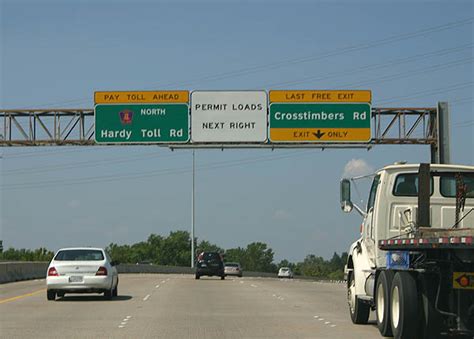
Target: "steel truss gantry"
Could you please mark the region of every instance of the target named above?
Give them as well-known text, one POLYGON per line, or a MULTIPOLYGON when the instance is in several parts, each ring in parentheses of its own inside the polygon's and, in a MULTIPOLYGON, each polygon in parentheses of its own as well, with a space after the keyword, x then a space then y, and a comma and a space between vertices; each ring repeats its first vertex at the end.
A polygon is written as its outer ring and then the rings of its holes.
MULTIPOLYGON (((295 148, 370 148, 376 145, 399 145, 404 144, 431 145, 432 162, 442 163, 449 162, 449 120, 447 103, 439 103, 437 108, 372 108, 371 116, 372 138, 368 143, 269 143, 243 143, 221 144, 212 143, 158 144, 172 149, 183 148, 295 148)), ((2 121, 0 127, 0 146, 50 146, 73 145, 96 146, 94 139, 94 109, 10 109, 8 110, 0 110, 0 117, 2 121)))

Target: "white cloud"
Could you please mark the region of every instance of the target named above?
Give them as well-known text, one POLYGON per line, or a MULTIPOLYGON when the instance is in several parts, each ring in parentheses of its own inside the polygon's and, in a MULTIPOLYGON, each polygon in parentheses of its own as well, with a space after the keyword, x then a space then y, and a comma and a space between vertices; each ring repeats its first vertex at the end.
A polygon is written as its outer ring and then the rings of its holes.
POLYGON ((362 159, 352 159, 345 165, 344 172, 342 177, 345 178, 351 178, 349 177, 368 175, 374 172, 373 168, 364 160, 362 159))
POLYGON ((80 207, 81 204, 79 200, 72 200, 68 202, 68 206, 71 208, 76 208, 80 207))
POLYGON ((285 220, 290 218, 291 217, 291 213, 288 211, 283 209, 279 209, 275 211, 273 215, 273 218, 279 220, 285 220))

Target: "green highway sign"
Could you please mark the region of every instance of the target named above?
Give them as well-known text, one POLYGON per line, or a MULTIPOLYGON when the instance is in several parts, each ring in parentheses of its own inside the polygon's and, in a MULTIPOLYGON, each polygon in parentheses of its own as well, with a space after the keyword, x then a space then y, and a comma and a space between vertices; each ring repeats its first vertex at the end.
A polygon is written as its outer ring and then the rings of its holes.
POLYGON ((186 143, 189 139, 189 104, 177 104, 100 104, 95 106, 95 137, 96 143, 176 143, 186 143))
POLYGON ((273 103, 270 106, 269 120, 270 140, 273 142, 368 142, 371 138, 371 104, 359 103, 273 103))

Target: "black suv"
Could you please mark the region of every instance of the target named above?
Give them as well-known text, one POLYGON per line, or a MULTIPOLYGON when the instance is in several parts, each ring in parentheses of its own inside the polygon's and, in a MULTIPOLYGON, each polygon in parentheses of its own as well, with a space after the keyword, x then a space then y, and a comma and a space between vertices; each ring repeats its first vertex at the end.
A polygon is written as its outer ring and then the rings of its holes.
POLYGON ((220 276, 222 281, 225 279, 224 268, 224 264, 221 255, 217 252, 203 252, 198 256, 197 261, 195 277, 197 279, 204 275, 209 276, 220 276))

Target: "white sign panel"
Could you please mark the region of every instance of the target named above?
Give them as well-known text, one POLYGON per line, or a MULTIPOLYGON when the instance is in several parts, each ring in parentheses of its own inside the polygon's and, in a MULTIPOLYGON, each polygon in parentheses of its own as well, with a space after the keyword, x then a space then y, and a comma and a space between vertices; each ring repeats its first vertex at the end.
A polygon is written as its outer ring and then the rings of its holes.
POLYGON ((193 142, 263 142, 267 140, 267 95, 265 91, 195 91, 191 93, 191 137, 193 142))

